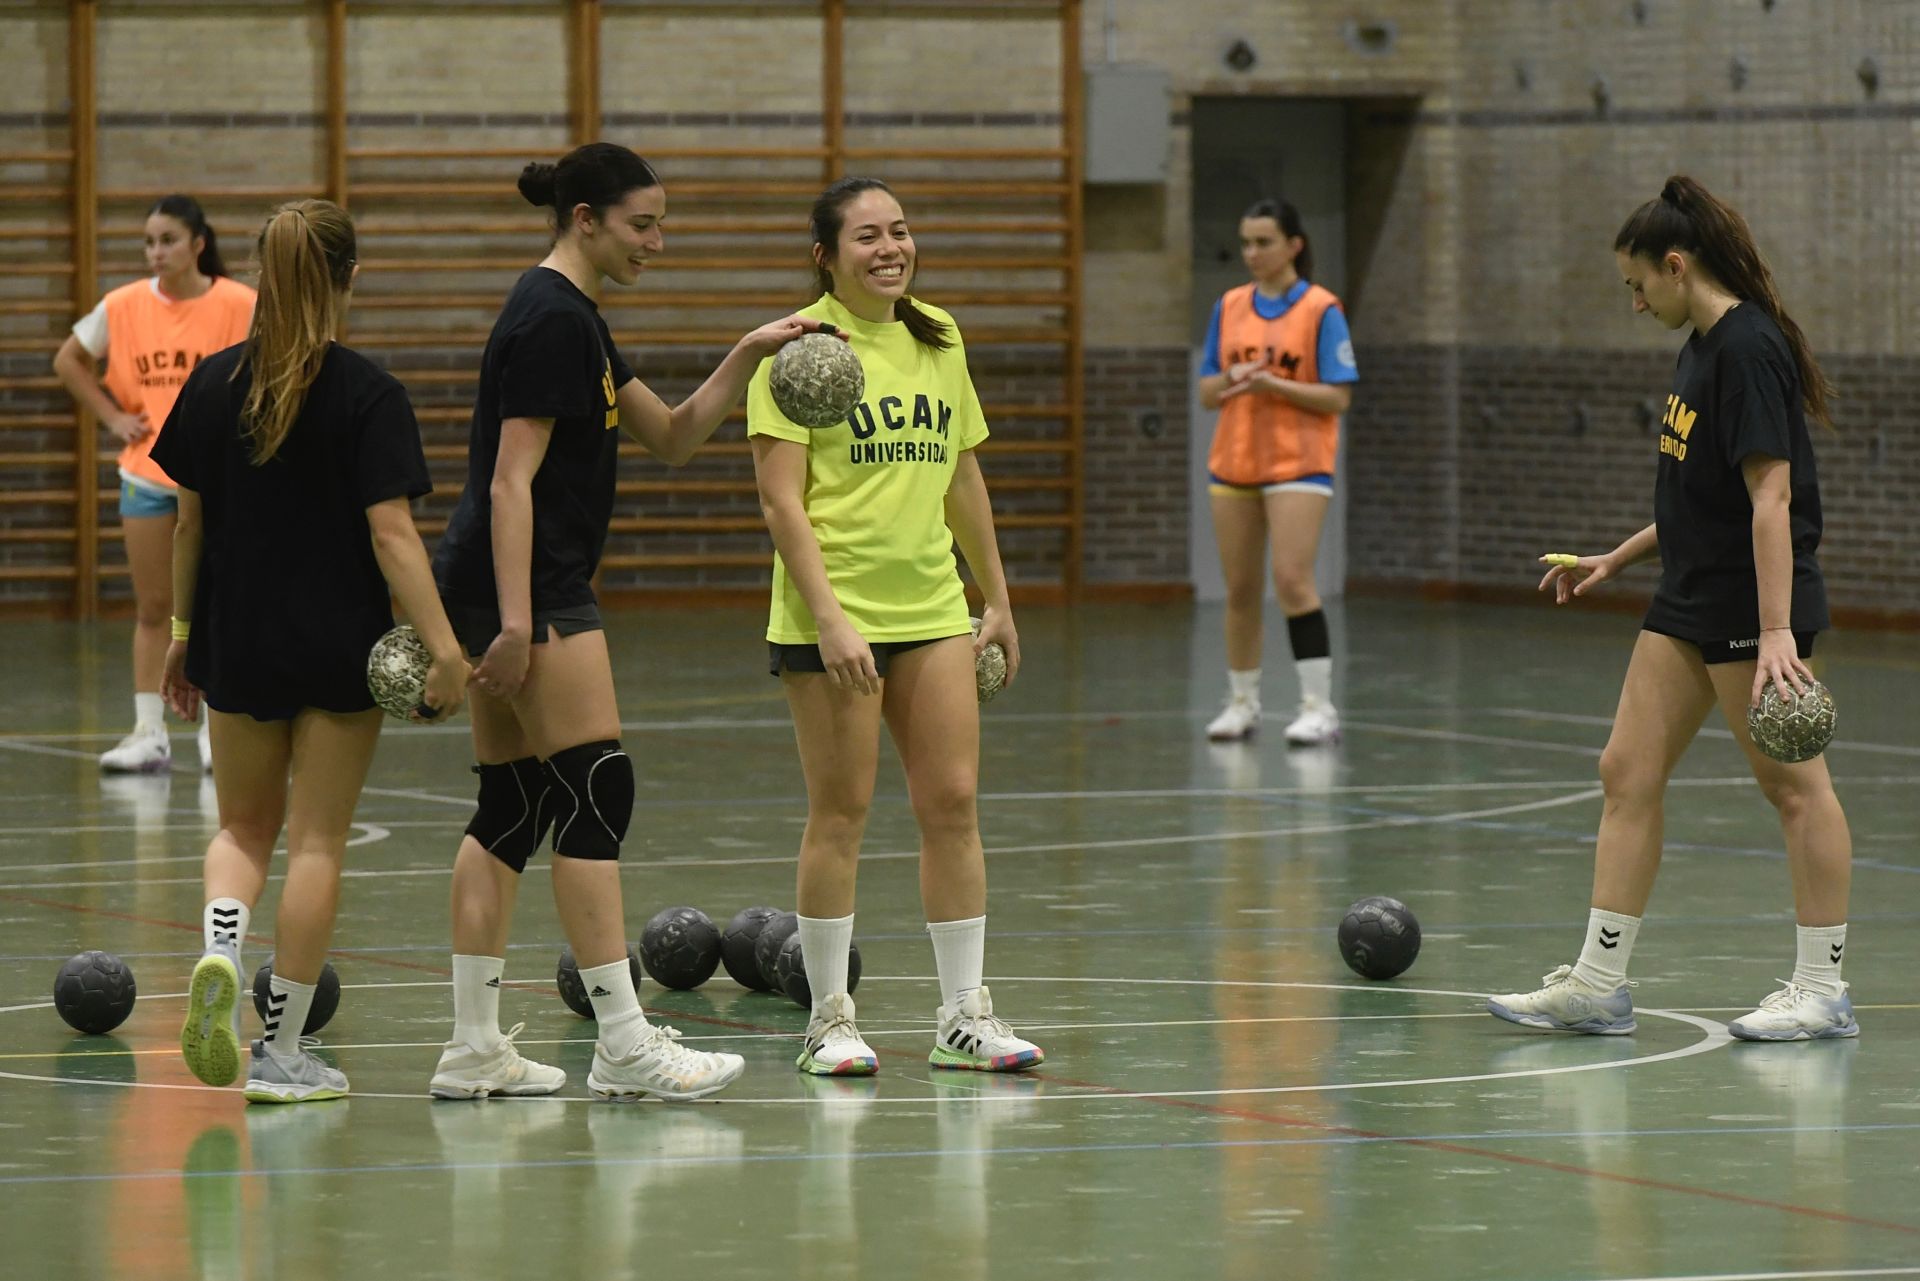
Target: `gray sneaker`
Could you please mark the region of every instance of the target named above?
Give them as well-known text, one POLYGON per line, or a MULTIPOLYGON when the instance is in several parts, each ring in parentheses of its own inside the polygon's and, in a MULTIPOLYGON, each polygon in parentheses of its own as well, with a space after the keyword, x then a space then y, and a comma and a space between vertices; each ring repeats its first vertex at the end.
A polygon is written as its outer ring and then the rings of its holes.
POLYGON ((315 1038, 300 1039, 298 1056, 284 1061, 268 1052, 262 1039, 253 1041, 250 1067, 244 1090, 246 1101, 262 1103, 293 1103, 343 1098, 350 1092, 347 1078, 340 1071, 327 1065, 310 1052, 319 1043, 315 1038))
POLYGON ((1790 1041, 1858 1037, 1859 1029, 1845 983, 1837 996, 1830 996, 1786 980, 1783 988, 1764 999, 1757 1009, 1730 1023, 1727 1028, 1733 1037, 1748 1041, 1790 1041))
POLYGON ((1629 982, 1607 993, 1576 977, 1572 966, 1562 965, 1543 978, 1543 987, 1531 993, 1494 996, 1488 1000, 1487 1010, 1497 1018, 1526 1026, 1603 1035, 1622 1035, 1632 1033, 1636 1027, 1629 982))

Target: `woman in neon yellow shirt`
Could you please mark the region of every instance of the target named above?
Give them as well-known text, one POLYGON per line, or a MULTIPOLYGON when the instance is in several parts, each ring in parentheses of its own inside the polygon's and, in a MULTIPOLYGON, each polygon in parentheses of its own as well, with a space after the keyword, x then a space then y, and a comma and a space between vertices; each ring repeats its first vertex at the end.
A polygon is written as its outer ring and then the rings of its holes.
POLYGON ((777 550, 769 627, 770 671, 781 677, 794 721, 809 805, 798 870, 799 929, 814 1005, 798 1068, 817 1075, 871 1074, 878 1061, 857 1030, 846 981, 859 847, 872 798, 883 719, 900 753, 922 838, 921 883, 942 995, 931 1065, 944 1068, 1015 1072, 1040 1064, 1044 1054, 995 1016, 984 984, 985 868, 976 810, 979 727, 974 671, 975 649, 995 640, 1007 651, 1009 682, 1018 671, 1019 650, 986 487, 972 449, 989 435, 952 317, 909 296, 917 252, 900 204, 878 179, 844 178, 815 201, 811 222, 817 301, 797 314, 831 323, 848 335, 866 370, 864 397, 841 424, 813 431, 792 423, 772 401, 765 361, 750 383, 748 415, 761 502, 777 550), (986 599, 978 638, 970 638, 968 608, 951 547, 957 541, 986 599))

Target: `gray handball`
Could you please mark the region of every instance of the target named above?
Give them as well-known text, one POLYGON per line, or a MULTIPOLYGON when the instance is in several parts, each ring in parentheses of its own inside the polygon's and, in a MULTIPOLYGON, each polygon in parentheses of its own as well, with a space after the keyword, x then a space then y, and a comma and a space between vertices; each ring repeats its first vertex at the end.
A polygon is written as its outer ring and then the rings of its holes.
POLYGON ((796 425, 814 429, 832 426, 844 420, 865 392, 864 372, 859 359, 848 342, 826 334, 811 333, 787 343, 774 357, 768 381, 773 398, 782 413, 796 425))
MULTIPOLYGON (((976 657, 976 680, 978 701, 982 704, 988 703, 1005 687, 1007 672, 1007 659, 1003 647, 996 642, 989 642, 976 657)), ((975 618, 970 620, 973 633, 977 638, 982 620, 975 618)))
POLYGON ((1832 741, 1836 725, 1836 708, 1830 691, 1816 679, 1807 681, 1807 693, 1797 696, 1790 687, 1783 690, 1770 679, 1763 687, 1759 705, 1748 709, 1748 729, 1755 744, 1765 755, 1784 763, 1804 762, 1821 754, 1832 741))
POLYGON ((376 640, 369 656, 367 670, 368 689, 377 705, 394 718, 405 720, 422 705, 431 657, 414 628, 409 625, 399 625, 376 640))

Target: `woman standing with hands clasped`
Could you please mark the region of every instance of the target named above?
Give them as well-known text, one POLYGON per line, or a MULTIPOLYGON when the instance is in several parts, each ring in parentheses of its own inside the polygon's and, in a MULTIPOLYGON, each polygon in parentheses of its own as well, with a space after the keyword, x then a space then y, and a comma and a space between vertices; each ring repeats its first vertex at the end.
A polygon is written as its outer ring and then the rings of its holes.
POLYGON ((1761 754, 1749 735, 1745 714, 1769 680, 1801 692, 1816 634, 1828 626, 1826 591, 1816 555, 1822 529, 1820 492, 1807 418, 1827 424, 1831 389, 1802 331, 1786 312, 1745 219, 1689 177, 1676 176, 1628 218, 1615 239, 1616 262, 1635 306, 1670 330, 1688 328, 1660 429, 1654 522, 1602 556, 1552 555, 1540 586, 1564 604, 1642 560, 1660 559, 1661 579, 1632 654, 1600 771, 1605 793, 1586 942, 1576 965, 1555 968, 1538 991, 1493 997, 1488 1008, 1496 1017, 1533 1027, 1621 1035, 1636 1027, 1626 970, 1661 861, 1664 793, 1672 771, 1716 704, 1782 824, 1797 919, 1797 959, 1791 980, 1728 1028, 1739 1039, 1769 1041, 1855 1037, 1859 1030, 1842 976, 1851 865, 1851 836, 1823 757, 1789 765, 1761 754))
POLYGON ((1313 572, 1321 529, 1332 498, 1339 426, 1358 378, 1344 313, 1335 295, 1311 281, 1311 250, 1297 210, 1285 201, 1263 200, 1245 211, 1239 229, 1243 260, 1253 280, 1228 292, 1216 303, 1205 344, 1199 388, 1203 406, 1220 412, 1209 454, 1209 496, 1227 594, 1225 625, 1230 690, 1224 708, 1207 726, 1207 736, 1216 741, 1244 740, 1260 726, 1264 569, 1271 554, 1273 582, 1283 610, 1301 691, 1298 713, 1284 732, 1293 747, 1336 742, 1341 729, 1332 697, 1332 643, 1313 572))
POLYGON ((187 613, 174 619, 162 680, 173 709, 190 719, 208 706, 220 827, 204 859, 203 956, 193 971, 180 1045, 191 1071, 209 1085, 229 1085, 239 1073, 240 949, 284 824, 288 849, 264 1037, 254 1044, 244 1092, 249 1101, 288 1103, 341 1097, 348 1089, 347 1077, 306 1050, 301 1038, 331 938, 347 838, 382 723, 365 680, 368 653, 393 622, 390 600, 397 597, 433 657, 423 701, 436 716, 454 712, 463 700, 468 670, 436 593, 409 502, 430 490, 417 424, 403 386, 367 359, 333 340, 345 318, 356 265, 356 236, 346 212, 326 200, 304 200, 280 206, 259 236, 261 297, 246 342, 203 359, 183 388, 152 455, 177 488, 179 513, 173 551, 173 597, 187 613))

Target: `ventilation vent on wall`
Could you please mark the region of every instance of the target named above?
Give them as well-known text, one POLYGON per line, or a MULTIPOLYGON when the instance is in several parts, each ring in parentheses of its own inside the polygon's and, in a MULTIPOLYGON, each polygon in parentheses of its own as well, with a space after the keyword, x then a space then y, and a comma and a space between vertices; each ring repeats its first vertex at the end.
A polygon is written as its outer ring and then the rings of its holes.
POLYGON ((1347 44, 1356 52, 1370 56, 1386 56, 1394 51, 1397 41, 1397 29, 1394 23, 1387 21, 1373 21, 1351 20, 1343 25, 1342 34, 1347 44))

